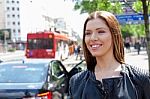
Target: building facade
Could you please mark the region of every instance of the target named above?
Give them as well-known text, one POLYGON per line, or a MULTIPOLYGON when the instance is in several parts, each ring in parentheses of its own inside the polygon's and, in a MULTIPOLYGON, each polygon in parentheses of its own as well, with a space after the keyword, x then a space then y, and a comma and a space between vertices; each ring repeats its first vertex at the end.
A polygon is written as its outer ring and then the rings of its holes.
POLYGON ((14 41, 18 41, 21 40, 21 36, 20 21, 20 1, 18 0, 0 0, 0 17, 1 15, 0 22, 0 29, 10 29, 10 35, 9 33, 10 39, 10 40, 14 41))

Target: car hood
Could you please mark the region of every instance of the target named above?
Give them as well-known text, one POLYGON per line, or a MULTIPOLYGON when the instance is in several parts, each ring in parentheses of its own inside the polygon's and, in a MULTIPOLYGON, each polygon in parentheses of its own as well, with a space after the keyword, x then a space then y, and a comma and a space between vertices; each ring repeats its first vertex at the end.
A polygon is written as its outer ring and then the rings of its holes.
POLYGON ((0 83, 0 99, 6 99, 4 98, 11 99, 15 99, 17 98, 22 99, 22 97, 32 96, 36 96, 36 94, 40 92, 40 89, 42 89, 43 83, 33 83, 35 84, 31 83, 18 83, 20 84, 11 83, 3 84, 5 83, 0 83))

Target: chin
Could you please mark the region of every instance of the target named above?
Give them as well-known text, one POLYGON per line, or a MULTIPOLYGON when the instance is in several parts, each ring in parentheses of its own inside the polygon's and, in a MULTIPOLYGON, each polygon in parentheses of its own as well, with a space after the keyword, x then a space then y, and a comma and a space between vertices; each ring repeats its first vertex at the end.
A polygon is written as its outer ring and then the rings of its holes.
POLYGON ((99 53, 100 54, 96 53, 92 53, 92 56, 97 57, 99 57, 103 55, 99 53))

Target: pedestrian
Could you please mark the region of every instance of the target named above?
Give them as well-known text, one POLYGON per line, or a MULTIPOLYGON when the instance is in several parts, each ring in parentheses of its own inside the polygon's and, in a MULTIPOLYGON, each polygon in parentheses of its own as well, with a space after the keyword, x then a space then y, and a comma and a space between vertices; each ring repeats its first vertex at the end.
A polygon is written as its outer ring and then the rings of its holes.
POLYGON ((76 59, 77 61, 78 57, 80 57, 81 46, 79 45, 77 47, 77 51, 76 59))
POLYGON ((71 98, 72 99, 150 99, 150 79, 149 74, 145 71, 137 67, 135 67, 126 63, 125 64, 124 50, 124 46, 119 24, 116 18, 112 13, 104 11, 96 11, 92 13, 91 13, 87 19, 85 20, 84 27, 83 32, 84 30, 83 37, 83 47, 84 55, 87 67, 87 70, 83 71, 72 76, 69 83, 70 84, 69 89, 69 94, 71 98))
POLYGON ((135 44, 137 50, 138 56, 140 54, 141 46, 139 39, 135 44))
POLYGON ((77 52, 78 45, 79 44, 75 43, 74 48, 74 55, 77 56, 77 54, 78 50, 77 52))

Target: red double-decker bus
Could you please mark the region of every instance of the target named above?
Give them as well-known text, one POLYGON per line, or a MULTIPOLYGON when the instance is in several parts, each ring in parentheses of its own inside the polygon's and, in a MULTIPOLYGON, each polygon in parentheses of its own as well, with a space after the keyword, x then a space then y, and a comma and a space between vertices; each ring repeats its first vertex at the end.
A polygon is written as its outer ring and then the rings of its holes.
POLYGON ((32 33, 28 33, 27 36, 26 50, 26 54, 25 54, 27 58, 51 58, 60 59, 60 60, 68 58, 69 52, 69 44, 70 40, 68 36, 64 34, 62 34, 55 32, 49 31, 51 32, 44 32, 32 33))

